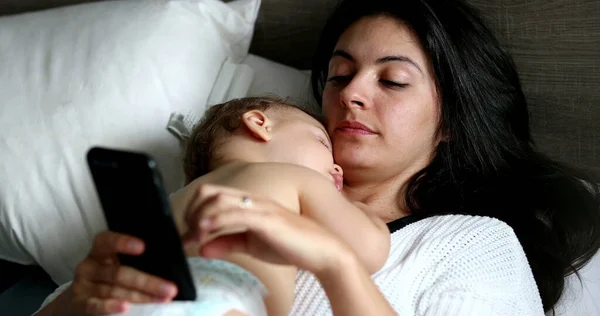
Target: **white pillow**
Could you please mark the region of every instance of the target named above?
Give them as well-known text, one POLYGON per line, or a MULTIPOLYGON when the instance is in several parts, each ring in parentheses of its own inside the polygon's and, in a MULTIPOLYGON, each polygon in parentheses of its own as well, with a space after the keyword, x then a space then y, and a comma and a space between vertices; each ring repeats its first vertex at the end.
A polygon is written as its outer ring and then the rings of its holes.
POLYGON ((283 97, 288 97, 290 100, 298 105, 314 111, 321 111, 312 95, 310 81, 310 72, 306 70, 300 70, 250 53, 243 62, 254 70, 254 78, 248 92, 248 96, 261 96, 273 94, 283 97))
POLYGON ((228 58, 240 61, 247 55, 260 0, 242 0, 226 3, 216 0, 176 1, 110 1, 79 5, 34 13, 0 18, 0 162, 0 258, 23 264, 40 264, 59 285, 71 279, 76 263, 84 257, 95 234, 106 226, 85 160, 86 151, 92 146, 97 145, 145 151, 156 157, 169 190, 177 189, 182 179, 179 142, 165 129, 171 112, 189 113, 195 109, 201 116, 222 64, 228 58))

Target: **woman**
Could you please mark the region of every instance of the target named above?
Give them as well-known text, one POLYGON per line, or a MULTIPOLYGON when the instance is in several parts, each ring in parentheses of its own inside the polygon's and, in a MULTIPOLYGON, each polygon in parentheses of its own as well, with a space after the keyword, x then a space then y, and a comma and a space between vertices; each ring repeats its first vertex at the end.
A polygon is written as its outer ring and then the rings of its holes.
MULTIPOLYGON (((372 215, 385 219, 392 232, 392 249, 386 266, 371 278, 357 262, 356 257, 339 239, 312 222, 292 214, 269 199, 226 188, 211 186, 203 187, 190 217, 190 237, 202 221, 206 229, 241 228, 246 232, 217 239, 203 247, 204 256, 220 257, 231 251, 243 251, 267 261, 293 264, 312 273, 298 274, 295 314, 384 315, 454 315, 539 315, 554 308, 563 291, 564 277, 579 270, 600 248, 600 194, 597 180, 556 163, 535 151, 531 137, 527 107, 514 64, 471 8, 459 1, 414 0, 396 1, 374 0, 349 0, 342 2, 325 26, 316 56, 312 76, 315 97, 320 101, 333 142, 336 162, 345 170, 344 194, 372 215), (250 198, 252 207, 240 209, 240 200, 250 198)), ((136 254, 144 249, 139 240, 107 232, 98 235, 92 253, 79 266, 73 285, 43 312, 74 310, 81 313, 98 314, 119 310, 125 301, 143 301, 172 298, 174 291, 167 283, 113 263, 117 252, 136 254)))

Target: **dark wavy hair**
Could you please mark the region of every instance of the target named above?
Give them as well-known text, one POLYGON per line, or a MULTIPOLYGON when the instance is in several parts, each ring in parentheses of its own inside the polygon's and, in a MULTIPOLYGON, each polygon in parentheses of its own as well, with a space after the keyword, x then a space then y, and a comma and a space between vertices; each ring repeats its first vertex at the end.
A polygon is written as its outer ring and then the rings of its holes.
POLYGON ((528 108, 515 65, 511 57, 501 46, 475 9, 463 1, 449 0, 349 0, 341 2, 326 24, 316 51, 312 72, 312 85, 315 98, 320 102, 327 77, 328 64, 338 39, 347 28, 362 17, 380 15, 390 16, 409 25, 419 39, 432 64, 440 98, 441 114, 438 132, 448 140, 440 142, 431 163, 412 177, 407 184, 405 200, 411 214, 425 217, 443 214, 464 214, 494 217, 505 222, 512 227, 526 253, 542 299, 545 311, 553 310, 563 291, 566 276, 576 272, 590 260, 600 247, 600 180, 595 176, 554 161, 535 149, 530 129, 528 108))

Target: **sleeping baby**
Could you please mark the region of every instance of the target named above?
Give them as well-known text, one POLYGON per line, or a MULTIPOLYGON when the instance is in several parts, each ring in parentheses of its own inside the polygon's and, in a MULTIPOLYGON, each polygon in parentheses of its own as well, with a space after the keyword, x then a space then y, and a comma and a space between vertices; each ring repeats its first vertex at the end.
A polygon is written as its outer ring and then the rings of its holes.
MULTIPOLYGON (((370 273, 378 272, 388 256, 390 235, 387 226, 378 218, 371 218, 342 195, 342 169, 333 162, 331 142, 323 126, 317 118, 281 99, 261 97, 237 99, 211 107, 193 130, 187 142, 184 163, 187 185, 170 197, 177 226, 182 236, 188 232, 187 223, 200 185, 209 183, 240 189, 259 196, 272 197, 283 206, 301 216, 306 216, 334 232, 352 248, 370 273), (321 210, 329 210, 325 215, 321 210)), ((231 254, 223 260, 207 259, 199 255, 203 244, 219 236, 236 232, 218 231, 186 243, 185 249, 197 291, 197 299, 192 302, 180 302, 141 304, 130 304, 127 315, 288 315, 294 298, 295 267, 271 264, 241 253, 231 254)), ((252 201, 247 197, 239 196, 239 207, 252 209, 252 201)))

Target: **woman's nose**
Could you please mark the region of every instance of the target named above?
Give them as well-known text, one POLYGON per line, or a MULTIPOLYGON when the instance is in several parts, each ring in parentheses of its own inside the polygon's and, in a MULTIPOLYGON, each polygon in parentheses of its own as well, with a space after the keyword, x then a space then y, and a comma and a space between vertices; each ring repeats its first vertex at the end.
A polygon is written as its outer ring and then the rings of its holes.
POLYGON ((362 77, 355 75, 348 84, 344 87, 340 93, 340 101, 343 107, 348 108, 365 108, 369 106, 368 99, 368 95, 369 89, 368 85, 362 77))

